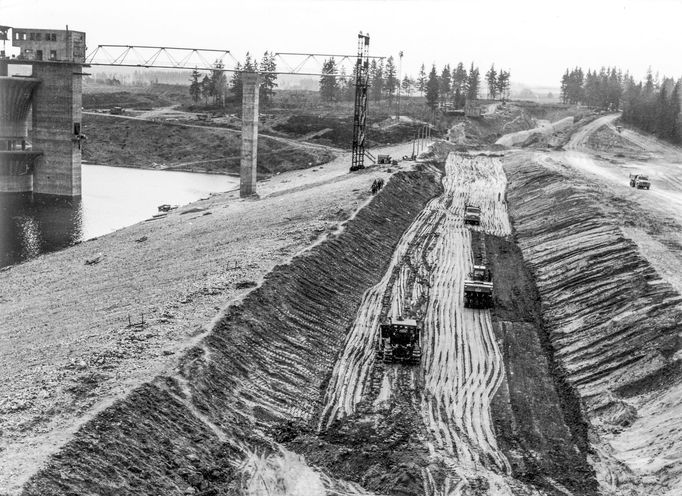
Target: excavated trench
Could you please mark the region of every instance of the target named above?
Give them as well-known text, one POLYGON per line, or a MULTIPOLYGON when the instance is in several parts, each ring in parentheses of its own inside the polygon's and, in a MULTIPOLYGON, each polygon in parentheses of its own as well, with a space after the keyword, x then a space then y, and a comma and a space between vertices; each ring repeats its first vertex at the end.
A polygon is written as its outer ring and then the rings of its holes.
POLYGON ((330 494, 523 495, 597 495, 597 476, 603 481, 603 464, 594 462, 593 422, 626 425, 631 408, 626 399, 665 384, 676 348, 677 295, 662 283, 629 242, 600 215, 595 194, 574 188, 563 176, 537 164, 504 163, 495 158, 451 154, 442 177, 432 168, 394 175, 385 188, 338 233, 273 272, 182 359, 176 374, 155 378, 90 421, 25 487, 25 495, 66 494, 330 494), (373 347, 379 322, 386 316, 411 316, 423 322, 423 360, 417 367, 376 362, 373 347), (475 261, 489 264, 495 277, 495 304, 492 310, 464 308, 462 295, 463 279, 475 261), (482 226, 471 229, 463 225, 464 204, 471 201, 482 206, 482 226))

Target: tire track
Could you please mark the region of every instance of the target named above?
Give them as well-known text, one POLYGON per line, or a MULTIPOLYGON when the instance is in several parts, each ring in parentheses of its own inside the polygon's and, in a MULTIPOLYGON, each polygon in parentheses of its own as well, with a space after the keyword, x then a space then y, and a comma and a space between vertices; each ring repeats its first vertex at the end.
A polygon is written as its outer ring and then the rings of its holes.
POLYGON ((425 441, 431 454, 450 467, 450 474, 444 480, 433 477, 428 468, 423 469, 425 494, 461 494, 467 490, 469 477, 483 475, 505 491, 507 484, 501 479, 511 473, 509 462, 498 448, 490 414, 490 401, 503 379, 502 358, 494 337, 489 310, 465 308, 463 302, 464 279, 474 266, 470 230, 463 224, 464 204, 471 203, 482 207, 481 224, 474 230, 507 237, 511 232, 505 199, 506 178, 498 159, 482 156, 474 157, 451 154, 446 163, 446 173, 442 180, 445 193, 429 203, 402 237, 382 281, 366 293, 341 357, 337 362, 325 396, 325 405, 318 427, 327 430, 337 420, 354 413, 361 401, 372 394, 371 383, 378 384, 375 405, 395 394, 401 383, 396 373, 404 367, 397 365, 375 367, 374 344, 382 317, 405 315, 422 321, 422 362, 413 373, 419 385, 416 401, 427 433, 425 441))

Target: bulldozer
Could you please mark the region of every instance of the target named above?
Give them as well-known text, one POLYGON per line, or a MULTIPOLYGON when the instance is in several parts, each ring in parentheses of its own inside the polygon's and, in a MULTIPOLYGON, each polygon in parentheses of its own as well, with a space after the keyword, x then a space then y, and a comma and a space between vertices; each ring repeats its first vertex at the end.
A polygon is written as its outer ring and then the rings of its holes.
POLYGON ((380 334, 378 342, 376 346, 376 355, 377 359, 382 360, 386 363, 393 363, 397 362, 411 364, 416 364, 420 362, 421 358, 421 348, 420 344, 421 334, 421 328, 416 320, 399 318, 395 320, 389 319, 387 322, 380 325, 380 334))
POLYGON ((480 225, 480 220, 481 208, 474 205, 466 204, 465 207, 464 220, 464 224, 475 225, 480 225))
POLYGON ((493 304, 493 285, 491 272, 483 265, 474 265, 473 270, 464 281, 464 306, 468 308, 490 308, 493 304))

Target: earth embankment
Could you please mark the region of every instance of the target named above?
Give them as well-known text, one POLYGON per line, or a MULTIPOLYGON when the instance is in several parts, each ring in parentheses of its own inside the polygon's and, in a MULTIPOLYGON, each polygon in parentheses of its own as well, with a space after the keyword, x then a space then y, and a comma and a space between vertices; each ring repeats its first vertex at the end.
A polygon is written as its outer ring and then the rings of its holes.
POLYGON ((674 494, 679 485, 679 467, 666 461, 670 455, 659 437, 666 434, 677 440, 675 425, 654 427, 647 433, 638 418, 650 416, 662 420, 675 411, 675 404, 661 404, 656 398, 669 396, 678 390, 679 375, 674 373, 678 366, 680 343, 678 322, 682 321, 681 297, 657 273, 640 253, 636 244, 624 236, 599 187, 560 163, 541 155, 520 154, 504 165, 509 180, 508 201, 518 244, 534 276, 542 303, 542 314, 556 370, 579 400, 582 412, 588 422, 582 437, 588 436, 594 451, 591 458, 603 489, 621 494, 674 494))
POLYGON ((292 421, 305 423, 318 407, 324 380, 329 374, 366 289, 380 281, 401 234, 440 187, 435 174, 410 172, 396 175, 378 196, 352 219, 341 232, 295 258, 291 264, 277 267, 263 282, 217 324, 212 332, 182 359, 176 374, 159 376, 87 423, 56 457, 25 486, 24 494, 108 493, 143 494, 161 490, 166 494, 185 494, 196 491, 211 495, 238 488, 237 467, 256 449, 278 450, 270 441, 292 421), (395 212, 389 219, 384 212, 395 212))

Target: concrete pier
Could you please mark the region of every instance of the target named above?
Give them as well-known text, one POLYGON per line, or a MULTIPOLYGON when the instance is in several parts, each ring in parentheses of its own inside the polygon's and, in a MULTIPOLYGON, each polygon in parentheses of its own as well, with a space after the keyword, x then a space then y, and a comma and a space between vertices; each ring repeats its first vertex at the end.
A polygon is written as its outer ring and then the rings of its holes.
POLYGON ((33 93, 40 84, 39 80, 31 78, 19 78, 0 76, 0 193, 31 192, 33 187, 33 170, 34 164, 41 154, 26 147, 27 135, 27 122, 33 93))
POLYGON ((242 72, 243 94, 242 121, 242 139, 241 154, 240 177, 240 197, 248 197, 256 194, 257 170, 257 152, 258 130, 259 102, 259 93, 258 89, 259 75, 253 72, 242 72))
POLYGON ((82 65, 67 63, 47 63, 33 62, 33 77, 42 80, 33 95, 33 124, 32 143, 34 148, 44 153, 35 163, 33 183, 33 193, 75 197, 81 196, 81 143, 80 139, 82 114, 82 65))

